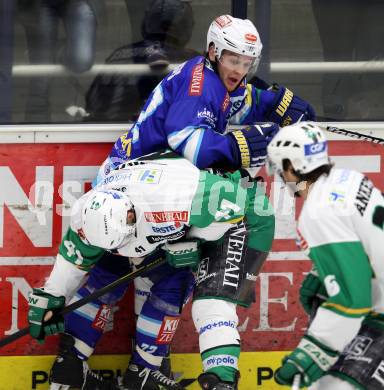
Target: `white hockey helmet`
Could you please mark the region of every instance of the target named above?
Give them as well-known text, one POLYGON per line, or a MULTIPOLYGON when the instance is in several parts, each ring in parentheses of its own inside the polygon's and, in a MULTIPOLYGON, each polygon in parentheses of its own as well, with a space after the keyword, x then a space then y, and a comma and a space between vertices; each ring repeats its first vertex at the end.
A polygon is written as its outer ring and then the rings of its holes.
POLYGON ((212 42, 215 47, 215 55, 220 58, 223 50, 227 50, 238 54, 248 56, 257 59, 261 56, 262 44, 257 29, 251 21, 247 19, 245 20, 233 17, 229 15, 223 15, 216 18, 210 25, 207 35, 207 45, 206 50, 208 51, 212 42))
POLYGON ((84 205, 82 211, 82 229, 86 239, 92 245, 107 249, 118 249, 125 245, 128 240, 135 232, 136 228, 135 224, 127 224, 127 215, 128 211, 133 209, 133 205, 128 196, 119 191, 111 190, 107 191, 97 191, 93 194, 89 196, 84 205))
POLYGON ((324 133, 316 123, 312 122, 299 122, 282 128, 271 141, 267 148, 267 160, 266 164, 267 172, 270 176, 275 173, 280 174, 283 170, 283 160, 289 159, 295 171, 300 174, 305 174, 310 172, 323 165, 330 164, 327 149, 327 140, 324 133))

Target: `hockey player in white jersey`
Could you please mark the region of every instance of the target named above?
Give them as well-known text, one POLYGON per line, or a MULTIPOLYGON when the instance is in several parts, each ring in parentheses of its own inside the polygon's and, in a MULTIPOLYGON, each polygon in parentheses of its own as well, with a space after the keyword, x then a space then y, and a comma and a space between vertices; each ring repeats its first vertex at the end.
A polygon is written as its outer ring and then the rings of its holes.
MULTIPOLYGON (((89 271, 103 256, 105 250, 114 251, 136 265, 142 263, 161 246, 170 265, 174 267, 186 267, 186 273, 190 273, 190 266, 195 266, 199 259, 199 240, 216 241, 246 216, 247 235, 244 228, 238 236, 246 252, 244 264, 248 264, 247 271, 253 272, 259 252, 259 237, 265 234, 266 242, 272 241, 274 217, 268 211, 268 201, 264 193, 259 193, 256 183, 245 180, 238 171, 223 177, 201 171, 185 159, 176 157, 157 160, 145 160, 126 162, 112 172, 92 190, 81 197, 73 206, 70 227, 62 241, 54 267, 43 288, 35 288, 30 296, 28 317, 31 335, 41 341, 45 336, 63 329, 63 320, 43 322, 47 312, 58 310, 70 301, 76 291, 85 280, 89 271), (140 247, 140 258, 136 249, 140 247)), ((167 378, 158 371, 148 369, 142 372, 147 378, 140 378, 142 388, 146 388, 183 389, 177 383, 167 378), (151 383, 152 376, 156 376, 156 382, 151 383)), ((87 374, 81 389, 100 389, 99 379, 87 374)), ((239 299, 245 299, 253 283, 252 280, 243 282, 244 287, 238 290, 239 299)), ((159 357, 139 348, 139 353, 147 359, 155 362, 159 357)), ((137 382, 127 381, 122 384, 125 390, 137 389, 137 382)), ((161 321, 151 325, 152 331, 161 336, 161 321)), ((175 296, 174 301, 179 302, 178 290, 172 289, 167 293, 175 296)), ((56 383, 57 389, 68 389, 70 384, 61 385, 56 383)), ((145 314, 138 317, 138 324, 147 320, 145 314)), ((107 384, 105 388, 118 389, 112 384, 107 384)), ((83 367, 87 372, 88 366, 84 360, 83 367)), ((218 314, 216 319, 219 323, 222 317, 218 314)), ((234 318, 232 326, 237 326, 234 318)))
POLYGON ((300 291, 305 310, 310 311, 311 303, 319 293, 324 297, 306 333, 294 351, 283 359, 282 366, 275 372, 275 380, 281 385, 291 385, 297 374, 301 376, 301 387, 307 386, 311 389, 342 390, 362 389, 377 390, 384 388, 384 196, 367 177, 356 171, 335 168, 329 160, 325 135, 317 124, 309 122, 291 125, 281 130, 273 139, 268 147, 267 167, 270 172, 279 175, 296 194, 304 199, 304 205, 298 220, 298 242, 313 262, 314 270, 306 278, 300 291))

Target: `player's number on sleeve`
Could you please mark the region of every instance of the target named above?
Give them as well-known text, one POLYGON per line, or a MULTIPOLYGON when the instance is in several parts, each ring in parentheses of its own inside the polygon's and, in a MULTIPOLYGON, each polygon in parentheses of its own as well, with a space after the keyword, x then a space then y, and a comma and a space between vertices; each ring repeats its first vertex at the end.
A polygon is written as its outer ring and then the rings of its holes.
POLYGON ((64 243, 65 248, 66 246, 67 251, 67 255, 68 257, 72 257, 76 256, 75 264, 78 265, 82 264, 83 260, 83 258, 80 251, 78 250, 73 242, 69 240, 65 240, 64 243))

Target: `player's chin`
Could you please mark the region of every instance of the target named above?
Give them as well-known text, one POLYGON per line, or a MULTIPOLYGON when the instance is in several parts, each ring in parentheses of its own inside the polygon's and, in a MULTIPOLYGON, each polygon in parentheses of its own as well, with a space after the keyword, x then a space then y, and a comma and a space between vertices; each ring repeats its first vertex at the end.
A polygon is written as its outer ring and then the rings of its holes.
POLYGON ((232 80, 226 80, 225 84, 228 91, 228 92, 232 92, 235 91, 238 87, 240 83, 240 81, 236 81, 236 82, 232 80))

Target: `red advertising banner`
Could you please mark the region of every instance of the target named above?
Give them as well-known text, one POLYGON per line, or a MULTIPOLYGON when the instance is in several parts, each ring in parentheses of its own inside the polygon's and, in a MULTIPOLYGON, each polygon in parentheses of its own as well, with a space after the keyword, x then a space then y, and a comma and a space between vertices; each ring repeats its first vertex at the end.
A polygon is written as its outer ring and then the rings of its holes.
MULTIPOLYGON (((51 269, 63 233, 68 225, 69 210, 76 198, 89 189, 98 167, 109 152, 111 145, 106 143, 84 144, 0 144, 0 330, 0 339, 26 326, 27 296, 31 288, 41 286, 51 269)), ((298 290, 305 273, 310 270, 311 263, 297 248, 295 242, 295 216, 300 208, 300 203, 281 195, 286 191, 279 184, 267 182, 268 193, 275 208, 277 221, 276 236, 272 251, 257 280, 256 303, 249 309, 239 309, 240 324, 239 329, 242 336, 242 351, 279 351, 293 349, 306 327, 307 319, 298 302, 298 290)), ((382 180, 384 147, 366 142, 350 141, 331 141, 329 154, 338 166, 356 169, 368 175, 379 188, 383 188, 382 180)), ((130 289, 114 314, 114 329, 106 333, 97 349, 97 353, 127 353, 130 349, 130 338, 133 333, 133 316, 132 291, 130 289)), ((198 339, 190 315, 190 306, 187 304, 173 342, 173 352, 196 352, 198 339)), ((14 355, 55 354, 57 338, 50 338, 42 347, 27 336, 1 349, 1 355, 14 355)))

